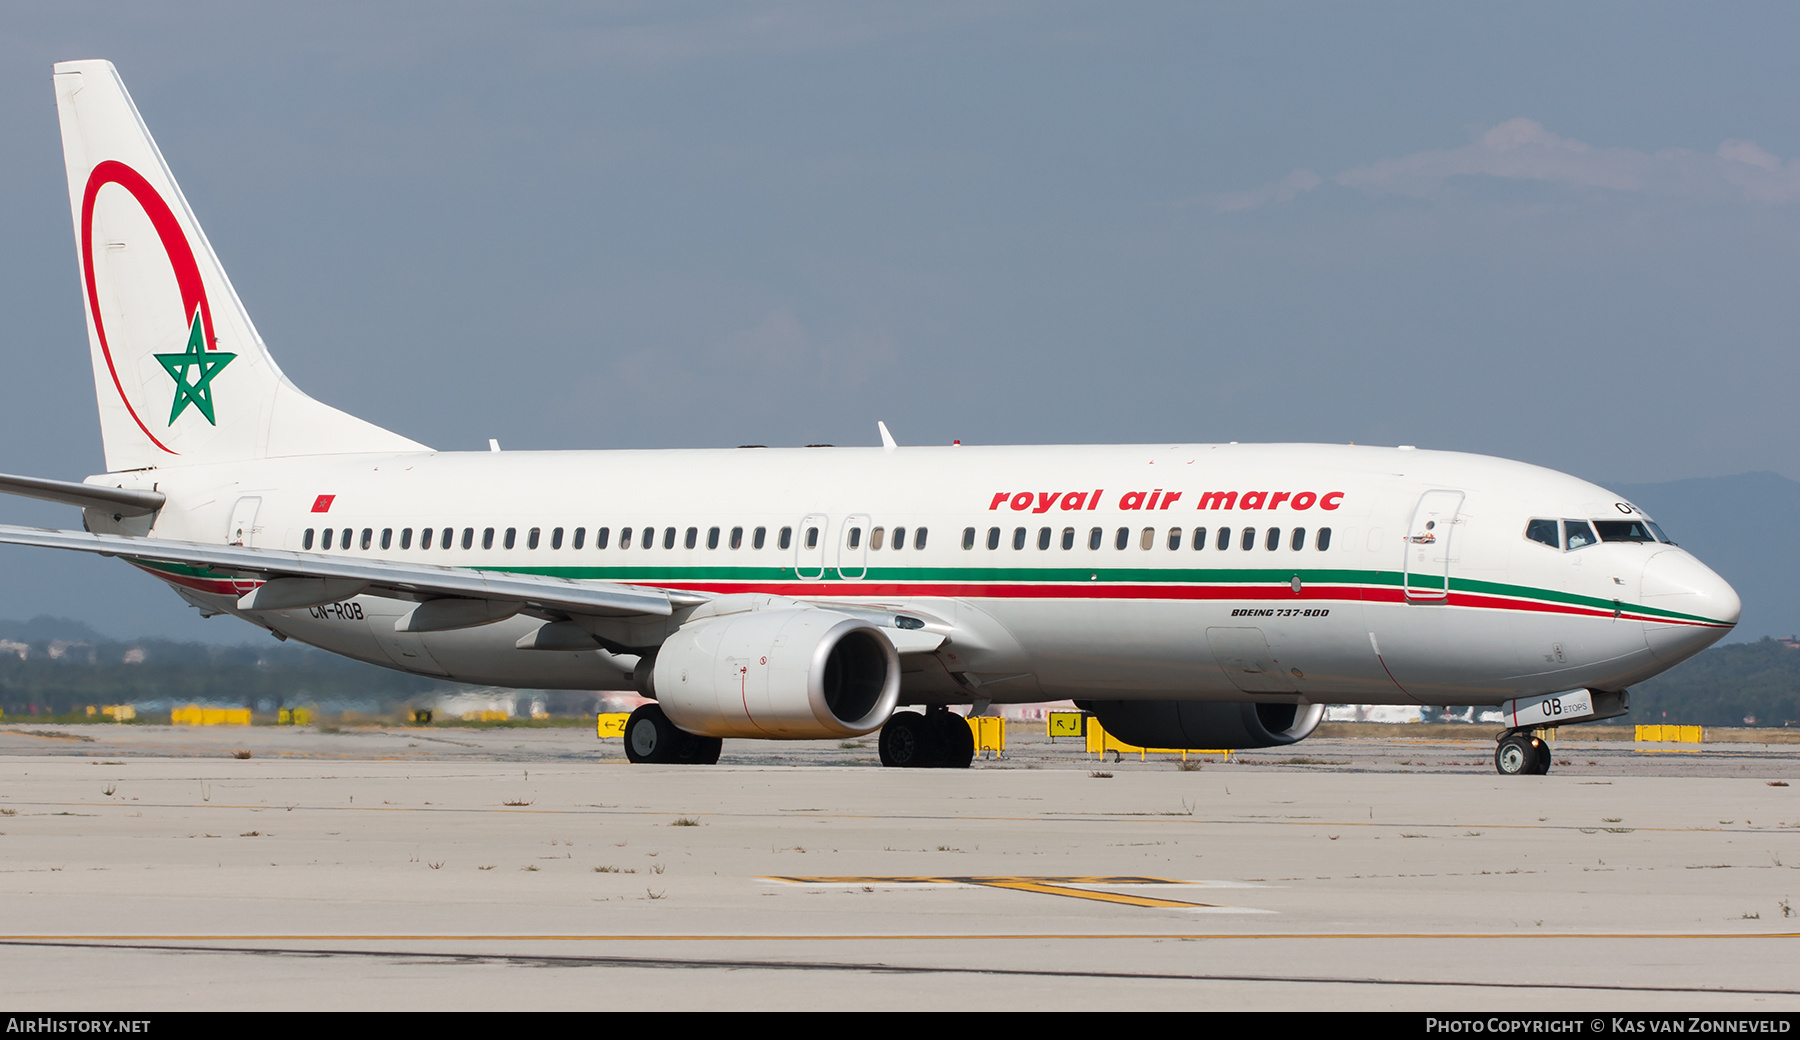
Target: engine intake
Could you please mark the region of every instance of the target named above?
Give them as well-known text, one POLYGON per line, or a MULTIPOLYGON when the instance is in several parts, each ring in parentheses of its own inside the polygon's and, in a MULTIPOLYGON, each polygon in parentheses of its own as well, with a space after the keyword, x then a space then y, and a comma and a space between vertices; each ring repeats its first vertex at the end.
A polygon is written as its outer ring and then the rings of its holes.
POLYGON ((894 710, 899 694, 900 663, 892 643, 869 621, 824 609, 793 607, 751 610, 692 621, 670 636, 655 655, 654 696, 671 722, 682 730, 702 736, 801 739, 860 736, 879 728, 894 710))
POLYGON ((1271 747, 1296 743, 1310 735, 1324 716, 1324 704, 1235 703, 1172 701, 1082 701, 1077 704, 1097 717, 1108 732, 1129 743, 1143 747, 1190 749, 1236 749, 1271 747))

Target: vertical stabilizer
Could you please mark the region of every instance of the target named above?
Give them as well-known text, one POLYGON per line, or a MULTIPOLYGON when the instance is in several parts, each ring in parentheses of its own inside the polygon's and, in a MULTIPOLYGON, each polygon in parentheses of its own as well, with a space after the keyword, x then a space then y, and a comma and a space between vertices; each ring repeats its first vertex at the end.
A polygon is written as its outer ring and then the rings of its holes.
POLYGON ((315 401, 288 381, 268 353, 110 61, 58 62, 54 78, 107 468, 112 471, 305 454, 422 451, 426 447, 315 401))

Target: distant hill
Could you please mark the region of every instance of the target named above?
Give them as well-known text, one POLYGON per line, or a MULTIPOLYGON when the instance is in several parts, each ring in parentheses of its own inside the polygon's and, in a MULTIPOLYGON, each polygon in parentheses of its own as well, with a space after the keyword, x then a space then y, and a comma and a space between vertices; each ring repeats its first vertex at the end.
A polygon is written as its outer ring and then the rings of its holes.
POLYGON ((1666 723, 1723 726, 1762 725, 1800 727, 1800 650, 1768 637, 1755 642, 1717 646, 1647 682, 1631 688, 1632 710, 1623 723, 1650 724, 1666 723))
POLYGON ((47 644, 54 641, 96 643, 111 642, 109 638, 83 621, 72 619, 40 615, 28 621, 21 621, 0 619, 0 640, 47 644))
POLYGON ((1651 515, 1677 542, 1694 553, 1734 586, 1744 603, 1743 618, 1729 640, 1735 642, 1800 633, 1800 546, 1800 540, 1787 537, 1790 532, 1800 532, 1800 483, 1767 471, 1714 478, 1695 478, 1656 484, 1607 484, 1651 515))

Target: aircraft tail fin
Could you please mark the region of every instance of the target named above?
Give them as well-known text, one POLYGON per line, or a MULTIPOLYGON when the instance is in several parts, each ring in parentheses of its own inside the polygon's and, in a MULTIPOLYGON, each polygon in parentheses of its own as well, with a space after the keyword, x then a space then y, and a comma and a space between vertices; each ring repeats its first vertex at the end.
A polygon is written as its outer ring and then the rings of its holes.
POLYGON ((424 451, 427 447, 315 401, 286 379, 261 340, 114 67, 105 60, 56 63, 54 77, 106 461, 109 471, 305 454, 424 451))

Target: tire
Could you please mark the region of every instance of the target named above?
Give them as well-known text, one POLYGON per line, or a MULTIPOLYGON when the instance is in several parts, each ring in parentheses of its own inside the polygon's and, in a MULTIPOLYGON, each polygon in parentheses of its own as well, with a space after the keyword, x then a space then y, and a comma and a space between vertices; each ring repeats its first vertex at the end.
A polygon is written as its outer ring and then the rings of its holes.
POLYGON ((932 717, 935 723, 940 751, 937 766, 944 768, 969 768, 975 756, 975 743, 973 733, 965 718, 947 710, 933 713, 932 717))
POLYGON ((1551 768, 1553 756, 1550 746, 1539 738, 1532 738, 1532 742, 1535 746, 1536 756, 1536 763, 1533 772, 1537 775, 1547 775, 1551 768))
POLYGON ((1532 775, 1538 773, 1538 749, 1544 746, 1541 741, 1523 734, 1508 734, 1499 742, 1495 754, 1496 770, 1503 775, 1532 775))
POLYGON ((920 768, 934 765, 936 741, 932 739, 927 717, 916 712, 895 712, 884 725, 879 738, 880 759, 884 766, 899 768, 920 768))
POLYGON ((625 726, 624 737, 625 749, 628 760, 633 763, 668 764, 713 764, 717 762, 722 746, 722 739, 696 736, 680 729, 668 720, 660 706, 653 703, 641 706, 632 713, 625 726))
POLYGON ((722 748, 722 738, 713 738, 689 736, 689 744, 684 750, 684 757, 680 760, 685 763, 700 765, 712 765, 718 762, 722 748))

